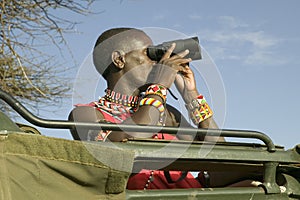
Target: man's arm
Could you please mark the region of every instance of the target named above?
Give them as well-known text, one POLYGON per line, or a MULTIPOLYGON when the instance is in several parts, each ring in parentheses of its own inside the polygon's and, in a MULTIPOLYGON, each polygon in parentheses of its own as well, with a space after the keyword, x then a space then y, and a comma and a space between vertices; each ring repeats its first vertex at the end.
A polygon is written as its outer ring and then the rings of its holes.
MULTIPOLYGON (((87 106, 81 106, 74 108, 70 113, 68 119, 69 121, 78 122, 100 122, 102 119, 103 121, 103 115, 98 110, 93 107, 87 106)), ((74 127, 76 128, 70 129, 72 135, 75 140, 87 140, 88 132, 90 130, 78 127, 74 127)))
MULTIPOLYGON (((178 90, 181 94, 183 99, 187 105, 191 103, 192 100, 196 99, 199 95, 199 93, 196 87, 196 82, 193 71, 192 71, 188 65, 186 65, 180 73, 178 73, 175 79, 175 85, 178 90)), ((219 129, 219 128, 213 117, 209 117, 198 124, 198 128, 211 129, 219 129)), ((200 140, 211 141, 215 142, 216 141, 225 141, 223 137, 209 136, 204 137, 206 138, 199 138, 200 140)))
MULTIPOLYGON (((81 106, 74 108, 70 113, 68 119, 69 121, 80 122, 96 122, 94 123, 104 122, 104 118, 101 112, 95 108, 94 107, 86 106, 81 106)), ((84 128, 76 127, 72 129, 70 129, 70 131, 72 135, 75 140, 84 140, 82 141, 88 140, 88 132, 91 130, 84 128)), ((125 132, 117 131, 113 131, 107 138, 111 141, 121 141, 127 138, 128 138, 132 137, 125 132)))
MULTIPOLYGON (((206 128, 215 129, 219 129, 218 125, 217 124, 213 118, 214 117, 211 117, 207 119, 200 123, 199 124, 198 128, 203 128, 208 129, 206 128)), ((223 142, 225 141, 224 137, 210 136, 205 136, 204 140, 206 141, 217 142, 223 142)))

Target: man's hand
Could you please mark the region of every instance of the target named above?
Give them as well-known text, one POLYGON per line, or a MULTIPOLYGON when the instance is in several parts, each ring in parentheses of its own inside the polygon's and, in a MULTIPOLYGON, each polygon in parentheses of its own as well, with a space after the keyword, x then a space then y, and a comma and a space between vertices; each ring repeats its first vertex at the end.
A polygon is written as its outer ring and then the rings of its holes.
MULTIPOLYGON (((199 94, 196 87, 196 83, 193 71, 192 71, 188 65, 186 65, 182 70, 178 72, 175 79, 175 83, 176 87, 182 96, 186 104, 190 103, 192 100, 196 98, 199 94)), ((218 125, 217 124, 212 117, 205 120, 198 124, 199 129, 200 128, 207 128, 218 129, 218 125)), ((207 136, 204 138, 199 138, 199 140, 211 141, 216 142, 216 141, 223 142, 226 140, 223 137, 207 136)))
POLYGON ((154 65, 152 71, 149 75, 147 83, 151 83, 158 84, 165 86, 166 88, 170 88, 173 83, 178 72, 185 71, 184 68, 186 67, 183 67, 193 60, 189 59, 191 58, 184 58, 189 52, 190 51, 186 50, 175 55, 171 56, 176 44, 174 42, 164 55, 158 64, 154 65))
POLYGON ((175 85, 177 89, 180 93, 184 100, 187 104, 191 102, 190 101, 198 96, 199 94, 196 87, 196 83, 193 71, 191 69, 188 65, 186 65, 176 74, 175 81, 175 85))

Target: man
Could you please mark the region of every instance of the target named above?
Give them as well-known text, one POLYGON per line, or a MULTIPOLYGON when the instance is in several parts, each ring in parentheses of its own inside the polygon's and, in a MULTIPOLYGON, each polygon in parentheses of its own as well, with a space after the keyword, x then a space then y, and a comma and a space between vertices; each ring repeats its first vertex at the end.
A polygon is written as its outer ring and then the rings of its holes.
MULTIPOLYGON (((174 82, 187 106, 188 110, 193 121, 199 128, 218 128, 212 117, 212 112, 204 98, 197 90, 194 75, 188 64, 192 60, 186 56, 189 52, 186 50, 175 55, 172 54, 176 44, 172 45, 163 56, 159 62, 154 61, 149 58, 147 54, 147 47, 152 44, 152 40, 141 30, 130 28, 115 28, 106 31, 100 35, 94 48, 93 55, 94 64, 98 72, 103 76, 107 83, 106 95, 97 101, 89 104, 76 107, 71 113, 69 119, 73 121, 101 122, 169 126, 190 126, 188 122, 180 117, 180 113, 175 109, 167 105, 166 93, 174 82)), ((201 187, 201 183, 190 174, 186 174, 179 172, 171 172, 167 175, 161 171, 143 170, 139 173, 131 176, 128 182, 127 189, 134 189, 184 188, 194 188, 201 187)), ((136 132, 108 131, 89 131, 77 128, 76 130, 71 130, 74 139, 82 140, 103 141, 121 141, 130 138, 184 139, 193 139, 188 136, 177 138, 168 134, 157 134, 136 132)), ((223 141, 223 138, 206 137, 205 140, 219 140, 223 141)))
MULTIPOLYGON (((104 32, 98 39, 95 46, 93 54, 94 63, 99 73, 104 77, 107 82, 107 90, 127 96, 139 96, 141 92, 145 91, 149 85, 153 83, 164 86, 167 90, 175 81, 177 87, 186 103, 188 104, 199 96, 196 86, 194 76, 192 71, 187 64, 193 60, 184 57, 188 54, 188 50, 173 56, 171 54, 176 45, 173 45, 163 57, 159 63, 151 60, 147 55, 146 48, 153 43, 145 33, 140 30, 128 28, 116 28, 104 32), (152 71, 151 77, 149 81, 149 75, 152 71)), ((129 124, 138 124, 157 125, 159 118, 159 112, 154 106, 140 106, 131 116, 122 123, 129 124)), ((94 112, 95 108, 87 107, 78 107, 73 110, 72 114, 80 113, 80 115, 76 116, 76 121, 80 120, 87 121, 103 121, 103 113, 99 112, 94 112), (81 113, 86 113, 83 117, 81 113)), ((152 137, 152 134, 142 133, 131 133, 130 135, 122 132, 111 132, 108 138, 112 141, 120 141, 129 137, 152 137)), ((169 126, 178 126, 178 122, 175 118, 175 114, 171 112, 166 112, 164 125, 169 126)), ((212 117, 198 123, 200 128, 218 128, 212 117)), ((87 139, 86 133, 74 129, 72 132, 74 138, 83 140, 87 139)), ((160 96, 153 94, 147 96, 162 102, 163 102, 160 96)))

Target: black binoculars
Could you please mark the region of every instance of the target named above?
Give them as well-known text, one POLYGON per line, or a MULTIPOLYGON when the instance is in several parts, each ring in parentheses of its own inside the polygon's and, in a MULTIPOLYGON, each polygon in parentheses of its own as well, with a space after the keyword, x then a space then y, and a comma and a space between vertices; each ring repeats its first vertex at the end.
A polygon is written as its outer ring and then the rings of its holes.
POLYGON ((192 38, 176 40, 165 42, 161 44, 153 46, 149 46, 147 49, 147 54, 148 56, 151 60, 160 61, 162 57, 170 47, 171 47, 172 43, 176 43, 176 46, 172 54, 173 55, 177 54, 187 49, 189 50, 189 54, 184 57, 189 58, 193 60, 198 60, 202 59, 201 52, 201 48, 200 46, 198 37, 192 37, 192 38))

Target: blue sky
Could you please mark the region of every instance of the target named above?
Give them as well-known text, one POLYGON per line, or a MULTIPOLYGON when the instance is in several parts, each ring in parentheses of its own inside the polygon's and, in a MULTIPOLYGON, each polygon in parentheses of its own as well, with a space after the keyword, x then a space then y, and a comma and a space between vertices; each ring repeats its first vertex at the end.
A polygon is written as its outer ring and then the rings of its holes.
MULTIPOLYGON (((82 70, 82 64, 89 55, 99 34, 112 27, 135 27, 139 28, 154 27, 170 30, 189 36, 198 36, 205 53, 206 60, 197 62, 193 64, 197 71, 197 81, 199 91, 207 96, 213 107, 216 118, 221 128, 232 129, 242 129, 262 131, 270 136, 276 144, 282 145, 288 148, 294 147, 300 140, 299 134, 300 130, 299 123, 300 103, 299 85, 300 81, 298 77, 300 73, 299 51, 300 41, 299 12, 300 2, 296 0, 253 0, 249 1, 229 0, 224 1, 218 0, 204 1, 200 0, 182 1, 167 0, 163 1, 154 0, 150 1, 136 0, 103 0, 94 2, 92 9, 100 14, 84 16, 75 16, 64 13, 60 15, 82 22, 76 26, 77 34, 66 34, 67 41, 78 65, 74 71, 74 80, 78 71, 82 70), (222 95, 218 97, 214 84, 222 87, 222 95), (206 61, 211 61, 208 66, 206 61)), ((68 99, 64 107, 55 118, 65 119, 72 106, 73 101, 68 99)), ((70 138, 69 133, 65 132, 47 133, 53 136, 70 138)), ((105 87, 100 80, 98 87, 105 87)), ((97 79, 97 74, 90 75, 97 79)))

